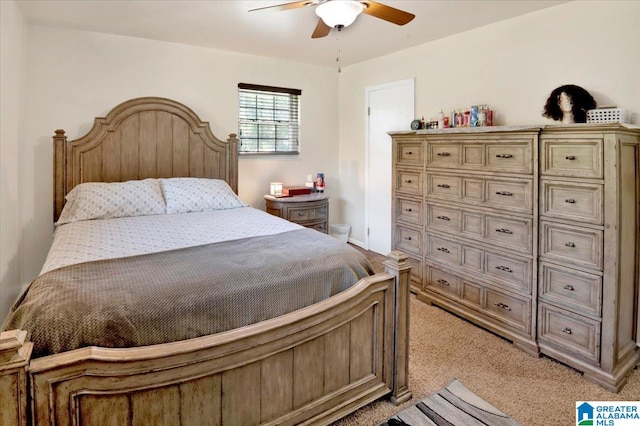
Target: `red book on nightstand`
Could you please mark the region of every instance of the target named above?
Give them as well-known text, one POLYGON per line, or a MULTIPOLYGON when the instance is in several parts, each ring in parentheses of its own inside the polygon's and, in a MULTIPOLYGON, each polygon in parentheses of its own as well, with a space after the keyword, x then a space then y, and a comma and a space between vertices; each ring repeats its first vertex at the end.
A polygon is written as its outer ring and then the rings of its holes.
POLYGON ((294 187, 283 187, 283 196, 290 196, 301 195, 310 194, 311 192, 311 188, 302 186, 296 186, 294 187))

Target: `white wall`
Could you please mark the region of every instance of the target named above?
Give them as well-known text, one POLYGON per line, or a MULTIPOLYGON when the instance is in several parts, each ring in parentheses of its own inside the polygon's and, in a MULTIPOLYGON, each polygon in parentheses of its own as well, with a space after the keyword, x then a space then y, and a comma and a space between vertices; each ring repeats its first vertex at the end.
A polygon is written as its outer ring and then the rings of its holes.
POLYGON ((0 324, 18 294, 22 283, 21 277, 20 202, 22 198, 19 191, 20 173, 19 155, 24 138, 22 132, 23 128, 25 77, 27 65, 27 43, 28 27, 22 13, 13 0, 0 2, 0 168, 0 324))
POLYGON ((448 113, 455 108, 464 108, 479 103, 488 104, 497 112, 496 125, 509 125, 554 123, 540 115, 549 92, 563 84, 576 84, 587 89, 601 106, 614 105, 633 111, 637 117, 640 110, 640 1, 579 1, 564 4, 498 23, 344 68, 340 77, 340 158, 340 199, 345 200, 339 211, 344 215, 338 220, 352 225, 351 238, 360 241, 365 241, 364 204, 364 164, 365 122, 364 117, 365 87, 415 77, 416 85, 416 116, 435 117, 441 108, 448 113))
POLYGON ((302 184, 307 174, 323 171, 327 177, 327 192, 331 195, 337 190, 338 162, 337 73, 335 69, 184 45, 134 38, 31 25, 28 46, 27 112, 28 126, 23 126, 25 134, 24 180, 21 184, 24 231, 22 242, 29 250, 25 255, 24 280, 29 281, 38 274, 48 250, 52 234, 52 136, 55 129, 63 128, 71 140, 85 134, 92 126, 94 117, 103 116, 120 102, 140 96, 159 96, 174 99, 187 105, 204 120, 210 122, 214 134, 225 139, 229 133, 237 133, 237 83, 242 82, 302 89, 301 120, 301 156, 294 158, 241 159, 239 166, 239 196, 256 208, 264 208, 263 195, 269 191, 269 181, 276 180, 291 184, 302 184))

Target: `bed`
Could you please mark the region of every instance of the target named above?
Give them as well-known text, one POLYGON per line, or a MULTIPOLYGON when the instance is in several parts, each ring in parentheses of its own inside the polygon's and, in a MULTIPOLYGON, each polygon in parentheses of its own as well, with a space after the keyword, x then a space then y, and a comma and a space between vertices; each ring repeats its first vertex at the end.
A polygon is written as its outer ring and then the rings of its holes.
MULTIPOLYGON (((328 424, 385 395, 398 404, 412 397, 408 387, 408 275, 410 268, 403 252, 391 252, 384 263, 386 272, 372 275, 357 265, 329 273, 330 256, 347 257, 337 241, 243 205, 214 212, 194 211, 143 217, 118 217, 98 222, 110 224, 97 240, 108 240, 104 235, 127 234, 117 228, 127 222, 130 229, 144 230, 148 219, 180 234, 180 222, 168 222, 185 215, 212 229, 219 223, 227 238, 214 233, 213 240, 198 240, 204 233, 194 232, 196 240, 152 253, 136 247, 122 258, 105 258, 98 252, 74 265, 58 258, 53 246, 38 282, 63 271, 84 285, 97 275, 96 269, 84 270, 87 264, 98 264, 99 278, 112 285, 106 293, 115 294, 138 279, 134 274, 145 268, 158 274, 151 284, 158 286, 175 285, 174 277, 218 277, 219 262, 237 265, 222 281, 233 282, 232 288, 248 287, 250 282, 268 282, 267 290, 250 286, 254 299, 236 295, 205 303, 193 315, 178 310, 173 320, 162 314, 151 322, 183 334, 157 338, 160 332, 130 341, 121 338, 134 333, 126 329, 114 333, 118 338, 103 346, 85 338, 84 324, 93 322, 89 315, 103 308, 101 304, 81 312, 81 319, 72 326, 59 326, 70 336, 82 336, 70 346, 43 343, 37 333, 10 327, 0 337, 0 424, 204 424, 223 425, 328 424), (314 260, 302 257, 298 270, 315 274, 316 291, 301 290, 294 285, 304 280, 295 276, 293 287, 285 291, 272 282, 287 269, 274 270, 274 259, 294 260, 305 240, 316 248, 314 260), (246 226, 232 221, 232 209, 264 225, 258 235, 242 233, 246 226), (252 299, 261 315, 233 315, 252 299), (239 317, 219 327, 209 324, 208 311, 224 320, 239 317), (280 300, 302 297, 298 306, 279 307, 280 300), (286 246, 291 252, 263 251, 276 246, 286 246), (105 279, 104 274, 118 275, 119 283, 105 279), (201 324, 201 328, 184 333, 189 324, 201 324), (345 276, 355 276, 354 283, 344 284, 345 276), (192 259, 210 259, 195 267, 192 259), (262 252, 246 252, 265 246, 262 252)), ((222 182, 233 192, 237 192, 238 138, 232 133, 225 142, 213 136, 208 124, 200 120, 190 108, 169 99, 149 97, 130 100, 115 107, 82 138, 68 142, 63 129, 54 132, 54 221, 64 222, 63 209, 67 198, 86 183, 160 182, 181 185, 185 182, 222 182)), ((193 288, 179 282, 181 292, 164 294, 158 299, 174 301, 189 295, 187 304, 197 306, 201 298, 193 288)), ((91 237, 85 245, 76 244, 81 255, 92 252, 91 237)), ((33 284, 16 304, 18 308, 37 289, 33 284)), ((57 232, 84 226, 79 222, 60 225, 57 232)), ((154 292, 141 296, 151 306, 154 292)), ((66 237, 70 242, 78 241, 71 230, 66 237)), ((113 243, 126 252, 126 243, 113 243)), ((55 283, 44 294, 54 294, 55 283)), ((88 289, 83 299, 97 292, 88 289)), ((54 298, 50 303, 63 312, 54 298)), ((25 312, 27 320, 36 315, 25 312)), ((166 240, 179 241, 175 235, 166 240)))

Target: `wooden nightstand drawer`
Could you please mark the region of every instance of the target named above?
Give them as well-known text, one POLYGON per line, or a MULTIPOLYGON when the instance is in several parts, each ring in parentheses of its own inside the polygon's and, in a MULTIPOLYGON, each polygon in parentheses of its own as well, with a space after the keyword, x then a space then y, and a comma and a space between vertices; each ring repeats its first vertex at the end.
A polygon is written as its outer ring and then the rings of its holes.
POLYGON ((541 180, 541 202, 540 211, 541 215, 575 221, 579 221, 596 224, 603 224, 603 186, 599 184, 583 183, 573 183, 559 182, 548 180, 541 180))
POLYGON ((601 179, 603 176, 603 138, 569 140, 565 139, 547 139, 543 138, 541 141, 541 174, 551 176, 564 176, 584 178, 592 178, 601 179))
POLYGON ((271 214, 301 225, 324 233, 328 233, 328 218, 329 214, 328 196, 322 193, 314 193, 312 194, 289 197, 278 198, 268 195, 264 196, 266 204, 266 211, 271 214))

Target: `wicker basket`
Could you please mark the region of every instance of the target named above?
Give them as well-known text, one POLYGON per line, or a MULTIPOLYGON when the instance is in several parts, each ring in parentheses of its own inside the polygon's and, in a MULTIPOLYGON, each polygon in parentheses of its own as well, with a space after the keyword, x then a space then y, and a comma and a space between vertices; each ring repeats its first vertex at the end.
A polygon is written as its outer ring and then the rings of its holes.
POLYGON ((592 109, 587 111, 587 116, 586 123, 628 123, 629 118, 626 113, 625 109, 615 108, 600 108, 598 109, 592 109))

